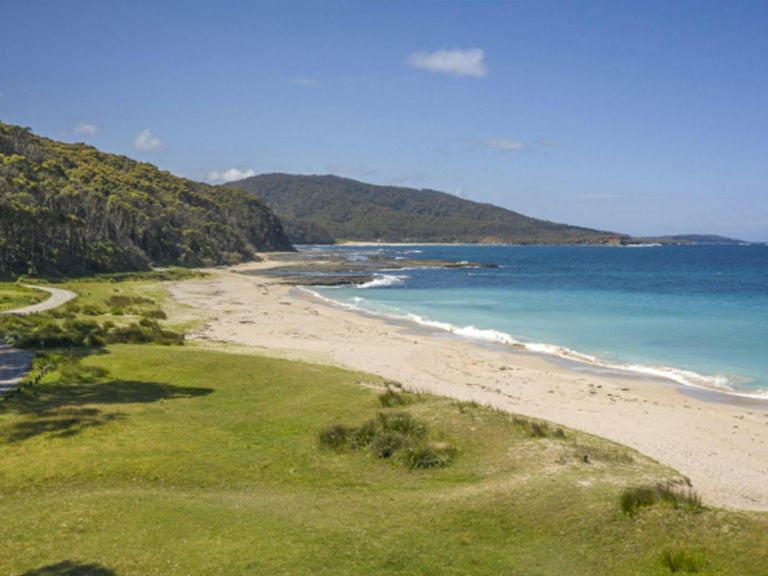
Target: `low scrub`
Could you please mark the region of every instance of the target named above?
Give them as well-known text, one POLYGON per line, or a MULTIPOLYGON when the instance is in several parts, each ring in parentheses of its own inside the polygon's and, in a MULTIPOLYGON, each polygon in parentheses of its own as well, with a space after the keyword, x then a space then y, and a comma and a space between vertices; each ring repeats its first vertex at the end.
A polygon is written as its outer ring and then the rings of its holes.
POLYGON ((42 315, 32 315, 23 317, 9 317, 0 319, 0 333, 7 342, 16 347, 46 349, 54 348, 97 347, 110 343, 140 343, 183 344, 184 335, 164 328, 155 320, 143 318, 141 322, 119 327, 108 321, 101 324, 94 319, 80 319, 68 317, 61 322, 57 319, 42 315))
POLYGON ((356 427, 349 427, 339 424, 332 425, 322 430, 318 436, 319 444, 323 447, 338 451, 347 450, 357 451, 366 450, 377 458, 395 460, 409 469, 441 468, 450 464, 455 457, 457 451, 448 444, 427 442, 428 431, 426 426, 404 411, 393 413, 379 413, 376 418, 367 421, 356 427))
POLYGON ((623 491, 620 497, 620 504, 622 512, 630 517, 634 517, 641 508, 653 506, 658 503, 668 503, 676 509, 684 509, 690 511, 699 511, 702 507, 701 497, 694 491, 687 489, 681 489, 671 484, 646 485, 628 488, 623 491))
POLYGON ((704 567, 704 561, 698 554, 685 547, 677 547, 673 548, 668 548, 663 551, 661 557, 661 562, 663 566, 673 573, 698 573, 704 567))

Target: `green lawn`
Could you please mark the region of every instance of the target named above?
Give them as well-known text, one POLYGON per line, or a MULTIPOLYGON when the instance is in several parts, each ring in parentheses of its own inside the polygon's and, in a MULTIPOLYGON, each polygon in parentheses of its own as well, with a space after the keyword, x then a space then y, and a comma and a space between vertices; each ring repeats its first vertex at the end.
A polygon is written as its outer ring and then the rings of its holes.
POLYGON ((49 293, 24 287, 14 283, 4 282, 0 284, 0 312, 28 306, 41 302, 49 297, 49 293))
POLYGON ((693 513, 658 504, 630 519, 619 512, 618 497, 624 487, 678 476, 639 454, 600 439, 568 431, 565 438, 531 438, 505 414, 436 397, 419 397, 404 408, 382 409, 376 391, 359 384, 378 382, 376 378, 327 367, 184 347, 121 345, 87 357, 83 364, 108 370, 86 379, 52 373, 37 390, 0 405, 0 574, 193 575, 354 575, 379 574, 620 575, 672 573, 662 560, 664 553, 691 555, 700 574, 768 575, 768 516, 711 509, 693 513), (460 450, 453 465, 439 470, 413 471, 362 452, 333 452, 317 447, 317 432, 332 423, 358 424, 382 411, 406 410, 427 424, 433 439, 449 442, 460 450))

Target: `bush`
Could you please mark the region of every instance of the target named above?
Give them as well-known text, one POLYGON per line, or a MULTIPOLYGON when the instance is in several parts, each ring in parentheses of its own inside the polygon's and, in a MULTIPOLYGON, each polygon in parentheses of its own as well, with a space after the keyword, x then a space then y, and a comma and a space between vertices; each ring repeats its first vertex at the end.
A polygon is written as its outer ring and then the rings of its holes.
POLYGON ((381 431, 375 435, 371 443, 371 450, 374 455, 379 458, 385 459, 393 456, 409 442, 407 436, 402 433, 393 431, 381 431))
POLYGON ((164 311, 159 309, 151 310, 142 311, 141 314, 143 317, 151 319, 167 319, 167 315, 164 311))
POLYGON ((320 445, 324 447, 336 450, 342 450, 347 444, 349 433, 349 429, 341 424, 334 424, 323 430, 319 433, 318 438, 320 445))
POLYGON ((652 506, 660 502, 666 502, 672 505, 675 509, 682 508, 692 511, 699 511, 702 507, 702 502, 698 494, 691 490, 680 490, 669 484, 658 484, 653 486, 646 485, 624 489, 620 497, 620 505, 623 513, 630 517, 634 517, 640 508, 652 506))
POLYGON ((184 341, 184 335, 170 330, 163 329, 157 322, 146 319, 142 319, 141 323, 116 328, 108 333, 106 337, 107 342, 112 343, 156 343, 166 345, 176 344, 181 345, 184 341))
POLYGON ((667 548, 662 553, 661 562, 664 567, 668 568, 670 572, 677 573, 698 573, 703 566, 703 562, 691 551, 686 548, 667 548))
POLYGON ((378 396, 380 402, 383 407, 388 407, 401 406, 407 404, 408 402, 406 397, 394 390, 388 387, 387 390, 378 396))
POLYGON ((151 304, 155 302, 148 298, 137 296, 130 296, 121 294, 117 294, 111 296, 107 301, 108 305, 113 308, 125 308, 131 305, 138 304, 151 304))
POLYGON ((368 447, 372 442, 378 430, 376 420, 368 420, 360 426, 352 429, 349 438, 349 442, 352 449, 358 449, 368 447))
POLYGON ((384 431, 391 431, 419 438, 426 434, 426 427, 412 418, 407 412, 398 412, 390 414, 379 413, 378 417, 380 426, 384 431))
POLYGON ((449 445, 431 445, 421 444, 404 448, 401 453, 400 457, 405 465, 409 468, 414 469, 420 469, 441 468, 450 464, 453 459, 455 451, 449 445))
POLYGON ((450 464, 454 457, 456 451, 447 444, 430 444, 425 441, 427 430, 426 426, 412 418, 409 413, 400 412, 391 414, 379 413, 376 418, 367 421, 357 427, 348 428, 340 424, 335 424, 319 432, 319 445, 339 450, 346 447, 355 450, 368 449, 376 458, 389 459, 398 456, 398 462, 411 469, 441 468, 450 464))
POLYGON ((98 306, 91 304, 87 304, 82 307, 82 313, 86 315, 94 316, 98 316, 104 314, 104 310, 98 306))

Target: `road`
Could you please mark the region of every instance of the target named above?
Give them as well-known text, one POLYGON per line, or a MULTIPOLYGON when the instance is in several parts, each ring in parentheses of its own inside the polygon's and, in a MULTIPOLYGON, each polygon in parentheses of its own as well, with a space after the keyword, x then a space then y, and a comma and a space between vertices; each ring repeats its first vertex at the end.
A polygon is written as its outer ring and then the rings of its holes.
MULTIPOLYGON (((19 384, 26 374, 33 358, 34 354, 0 343, 0 396, 2 396, 19 384)), ((24 285, 29 288, 42 290, 49 293, 50 297, 46 300, 37 304, 17 309, 0 312, 0 315, 25 315, 54 309, 77 297, 76 293, 69 290, 31 285, 24 285)))
POLYGON ((42 302, 21 308, 0 312, 0 315, 26 315, 50 310, 56 308, 77 297, 76 293, 69 290, 49 287, 29 285, 24 285, 25 287, 44 291, 50 294, 49 298, 42 302))

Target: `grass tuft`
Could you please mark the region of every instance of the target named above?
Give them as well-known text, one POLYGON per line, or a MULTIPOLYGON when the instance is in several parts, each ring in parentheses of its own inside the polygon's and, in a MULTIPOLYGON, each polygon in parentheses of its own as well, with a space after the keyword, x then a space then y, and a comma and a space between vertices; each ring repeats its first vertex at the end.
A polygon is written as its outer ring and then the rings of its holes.
POLYGON ((403 406, 409 403, 409 399, 401 393, 389 387, 387 387, 386 391, 380 394, 378 397, 383 408, 392 407, 403 406))
POLYGON ((318 435, 318 439, 321 446, 335 450, 340 450, 347 446, 350 433, 348 428, 340 424, 334 424, 322 430, 318 435))
POLYGON ((391 459, 397 456, 397 461, 407 468, 414 469, 442 468, 451 463, 456 455, 455 449, 448 444, 427 442, 428 431, 426 426, 405 412, 379 413, 376 418, 368 420, 359 426, 349 428, 337 423, 324 429, 319 434, 319 442, 321 446, 338 450, 348 448, 354 451, 367 449, 374 457, 382 459, 391 459))
POLYGON ((662 565, 668 569, 671 573, 698 573, 703 567, 704 562, 696 553, 685 547, 666 548, 662 553, 661 560, 662 565))
POLYGON ((646 485, 628 488, 623 491, 620 497, 620 506, 624 514, 633 518, 642 507, 649 507, 661 502, 669 503, 676 509, 682 509, 693 512, 701 510, 702 506, 701 498, 696 492, 686 489, 680 489, 671 484, 646 485))

